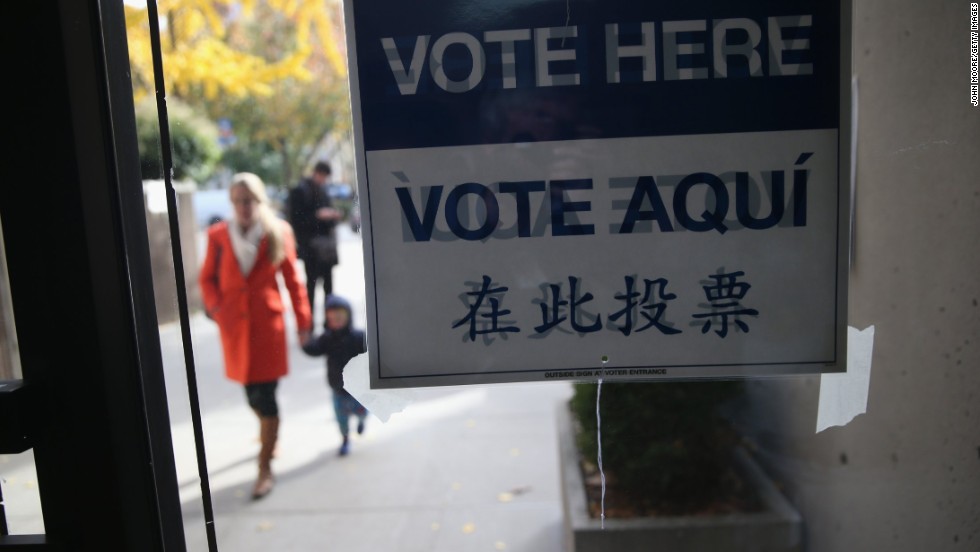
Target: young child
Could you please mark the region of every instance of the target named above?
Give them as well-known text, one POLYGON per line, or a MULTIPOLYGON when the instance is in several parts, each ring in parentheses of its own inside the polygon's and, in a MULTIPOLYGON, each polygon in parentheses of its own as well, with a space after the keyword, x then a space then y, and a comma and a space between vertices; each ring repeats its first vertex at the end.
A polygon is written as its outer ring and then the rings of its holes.
POLYGON ((351 327, 351 307, 347 301, 335 295, 329 295, 325 302, 325 330, 323 334, 309 340, 303 347, 304 352, 312 356, 327 355, 327 380, 333 394, 333 402, 337 420, 343 440, 339 453, 342 457, 349 453, 349 421, 351 413, 358 418, 357 429, 358 435, 364 432, 367 410, 348 392, 344 389, 343 370, 350 359, 366 351, 365 335, 363 331, 351 327))

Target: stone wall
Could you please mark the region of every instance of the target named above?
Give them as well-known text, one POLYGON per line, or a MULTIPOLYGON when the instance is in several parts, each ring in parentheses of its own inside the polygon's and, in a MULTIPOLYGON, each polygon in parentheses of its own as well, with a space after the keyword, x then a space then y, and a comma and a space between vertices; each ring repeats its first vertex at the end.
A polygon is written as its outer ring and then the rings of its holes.
MULTIPOLYGON (((159 323, 175 322, 179 319, 174 267, 171 245, 169 221, 166 208, 166 198, 163 180, 144 181, 144 194, 155 301, 159 323)), ((193 194, 196 187, 192 184, 175 184, 178 203, 178 216, 186 285, 189 307, 192 312, 201 309, 201 300, 197 280, 198 270, 199 230, 193 207, 193 194)))
MULTIPOLYGON (((144 185, 144 202, 151 259, 151 266, 157 315, 160 323, 176 322, 179 318, 177 306, 176 286, 169 225, 163 181, 146 181, 144 185)), ((200 292, 197 283, 199 248, 200 237, 193 206, 194 184, 177 184, 176 188, 178 201, 178 211, 185 276, 189 307, 193 313, 201 308, 200 292)), ((19 356, 8 280, 5 255, 3 251, 2 230, 0 230, 0 379, 20 379, 19 356)))

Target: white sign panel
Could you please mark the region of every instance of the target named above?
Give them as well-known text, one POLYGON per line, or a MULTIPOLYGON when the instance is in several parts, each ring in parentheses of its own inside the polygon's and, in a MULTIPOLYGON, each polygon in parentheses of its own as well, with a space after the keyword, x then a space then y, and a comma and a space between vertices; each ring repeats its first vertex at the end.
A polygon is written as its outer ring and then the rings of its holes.
POLYGON ((553 26, 555 17, 536 2, 515 2, 505 15, 491 2, 444 1, 413 8, 398 3, 365 1, 348 4, 353 102, 369 303, 369 348, 372 387, 595 378, 601 372, 606 379, 719 377, 840 371, 846 354, 847 194, 841 192, 846 102, 841 102, 841 29, 847 27, 839 6, 800 1, 788 12, 784 2, 694 2, 670 9, 625 2, 571 2, 572 23, 553 26))

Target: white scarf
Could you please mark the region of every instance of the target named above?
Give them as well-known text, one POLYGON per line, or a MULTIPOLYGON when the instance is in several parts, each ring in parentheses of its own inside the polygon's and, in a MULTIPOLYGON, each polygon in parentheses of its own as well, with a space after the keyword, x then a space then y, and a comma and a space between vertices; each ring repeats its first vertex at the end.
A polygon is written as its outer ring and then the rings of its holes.
POLYGON ((231 245, 242 274, 247 277, 255 265, 257 258, 259 246, 264 235, 264 230, 258 221, 254 221, 248 230, 243 233, 241 226, 236 219, 229 222, 229 232, 231 240, 231 245))

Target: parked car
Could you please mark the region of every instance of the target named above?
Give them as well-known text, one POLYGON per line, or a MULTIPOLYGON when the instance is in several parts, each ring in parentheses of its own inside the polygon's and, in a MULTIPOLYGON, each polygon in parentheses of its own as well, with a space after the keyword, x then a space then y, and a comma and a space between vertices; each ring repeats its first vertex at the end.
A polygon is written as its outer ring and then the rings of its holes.
POLYGON ((361 219, 359 207, 359 201, 355 199, 350 208, 348 216, 348 221, 352 229, 355 233, 359 233, 361 226, 361 219))
POLYGON ((267 186, 266 191, 273 211, 279 218, 286 219, 288 216, 287 212, 288 206, 288 200, 289 190, 284 188, 279 187, 267 186))
POLYGON ((354 196, 354 191, 351 185, 343 183, 330 183, 327 185, 328 189, 328 195, 333 199, 339 199, 341 200, 350 199, 354 196))
POLYGON ((225 189, 196 190, 193 195, 193 204, 196 220, 199 227, 203 229, 217 222, 229 219, 233 215, 233 210, 229 195, 229 191, 225 189))

